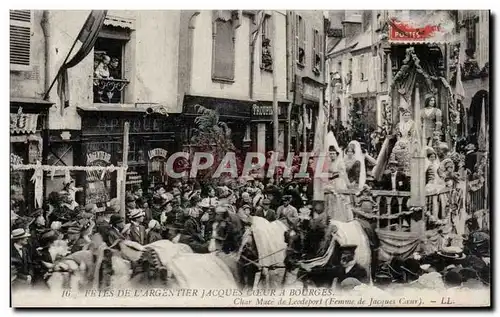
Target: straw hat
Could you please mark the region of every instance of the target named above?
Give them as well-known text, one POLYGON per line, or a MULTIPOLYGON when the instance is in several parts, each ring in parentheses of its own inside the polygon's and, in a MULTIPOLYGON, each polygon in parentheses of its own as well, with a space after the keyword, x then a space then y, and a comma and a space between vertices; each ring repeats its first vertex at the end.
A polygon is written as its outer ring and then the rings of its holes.
POLYGON ((11 239, 14 240, 22 239, 30 237, 31 235, 28 233, 22 228, 16 228, 18 229, 14 229, 11 233, 11 239))
POLYGON ((140 218, 140 217, 144 216, 144 212, 140 209, 134 209, 132 210, 131 210, 129 215, 129 219, 133 220, 134 219, 140 218))
POLYGON ((457 247, 449 246, 451 247, 446 247, 439 251, 437 251, 437 254, 445 258, 450 259, 458 260, 462 260, 466 258, 465 254, 463 254, 463 250, 461 248, 457 247))

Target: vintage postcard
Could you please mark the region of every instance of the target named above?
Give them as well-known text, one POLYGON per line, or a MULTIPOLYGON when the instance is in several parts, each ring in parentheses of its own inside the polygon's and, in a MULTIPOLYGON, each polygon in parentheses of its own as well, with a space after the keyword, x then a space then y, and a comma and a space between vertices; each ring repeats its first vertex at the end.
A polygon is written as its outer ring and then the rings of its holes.
POLYGON ((490 73, 489 66, 490 12, 486 10, 161 10, 157 11, 105 10, 10 10, 10 251, 11 303, 13 307, 372 307, 491 307, 490 230, 490 73))

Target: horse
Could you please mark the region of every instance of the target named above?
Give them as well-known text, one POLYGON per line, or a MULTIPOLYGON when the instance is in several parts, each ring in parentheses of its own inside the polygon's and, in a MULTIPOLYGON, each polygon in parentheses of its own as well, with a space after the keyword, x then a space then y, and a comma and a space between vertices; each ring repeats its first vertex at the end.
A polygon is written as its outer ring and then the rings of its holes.
POLYGON ((287 267, 287 280, 294 276, 296 280, 300 280, 305 284, 312 283, 318 286, 329 286, 333 280, 332 272, 334 268, 340 264, 340 254, 338 250, 339 245, 357 245, 354 256, 354 260, 367 271, 368 277, 371 282, 372 278, 371 274, 372 264, 372 255, 373 251, 370 244, 370 238, 360 220, 355 220, 344 222, 331 220, 326 230, 325 239, 319 244, 324 246, 321 253, 317 256, 310 259, 301 260, 299 254, 312 254, 309 249, 308 237, 308 233, 291 233, 292 237, 288 241, 289 250, 286 257, 296 257, 293 261, 286 259, 287 267), (302 248, 297 250, 296 248, 302 248))
POLYGON ((183 244, 174 243, 169 240, 160 240, 145 246, 129 241, 119 241, 118 246, 124 257, 130 259, 134 264, 134 272, 132 278, 132 285, 143 285, 147 286, 158 285, 167 286, 171 288, 210 288, 214 286, 229 288, 238 288, 233 274, 225 262, 214 254, 206 253, 193 253, 192 249, 188 246, 183 244))
POLYGON ((111 287, 115 288, 126 287, 131 275, 131 263, 122 257, 118 251, 109 248, 103 243, 99 245, 94 245, 89 249, 79 251, 64 257, 52 264, 44 263, 50 270, 46 277, 46 283, 50 290, 70 289, 79 291, 92 288, 107 288, 111 287))
POLYGON ((257 287, 263 276, 266 283, 265 287, 278 287, 282 285, 285 272, 284 262, 286 255, 286 245, 284 237, 289 228, 280 220, 270 222, 261 217, 251 216, 251 227, 245 231, 237 257, 239 266, 240 280, 244 286, 250 286, 257 287))

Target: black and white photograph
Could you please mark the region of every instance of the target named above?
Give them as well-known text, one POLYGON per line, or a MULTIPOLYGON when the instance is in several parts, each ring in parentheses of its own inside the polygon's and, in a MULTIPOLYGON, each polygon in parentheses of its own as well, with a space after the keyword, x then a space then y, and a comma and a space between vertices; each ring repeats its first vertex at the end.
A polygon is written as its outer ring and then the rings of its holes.
POLYGON ((9 10, 10 108, 10 307, 96 307, 367 308, 424 308, 491 307, 490 229, 492 134, 492 100, 490 96, 490 10, 192 10, 126 10, 9 10))

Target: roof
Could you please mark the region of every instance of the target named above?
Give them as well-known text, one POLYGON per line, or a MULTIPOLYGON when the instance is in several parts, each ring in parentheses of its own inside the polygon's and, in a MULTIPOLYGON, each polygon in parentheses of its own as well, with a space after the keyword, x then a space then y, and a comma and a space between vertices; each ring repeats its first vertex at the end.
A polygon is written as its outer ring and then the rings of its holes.
POLYGON ((372 31, 370 26, 367 30, 359 34, 353 38, 349 40, 343 37, 338 43, 338 44, 328 51, 327 56, 335 55, 343 53, 344 51, 353 50, 351 51, 358 50, 372 46, 372 31))
POLYGON ((371 47, 372 43, 372 31, 370 26, 366 31, 363 32, 356 36, 354 40, 357 44, 355 48, 353 48, 353 52, 355 50, 359 50, 364 48, 371 47))

